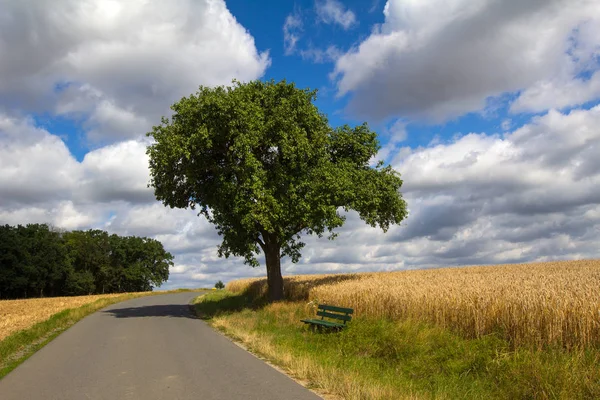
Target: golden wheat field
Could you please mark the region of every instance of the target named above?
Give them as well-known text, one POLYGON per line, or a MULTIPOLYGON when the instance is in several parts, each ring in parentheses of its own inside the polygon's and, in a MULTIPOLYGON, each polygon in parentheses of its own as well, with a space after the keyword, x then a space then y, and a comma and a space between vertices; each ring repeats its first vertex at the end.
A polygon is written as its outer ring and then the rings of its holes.
MULTIPOLYGON (((456 331, 467 337, 478 337, 494 333, 506 339, 514 346, 582 348, 590 346, 600 346, 600 260, 578 260, 508 265, 449 268, 392 272, 295 276, 285 278, 286 297, 293 301, 311 301, 355 308, 357 317, 387 318, 395 320, 408 319, 423 321, 456 331)), ((247 291, 254 296, 265 295, 266 279, 248 279, 229 282, 227 289, 234 292, 247 291)))
POLYGON ((38 323, 46 320, 55 314, 66 309, 75 308, 94 302, 100 299, 122 296, 124 294, 109 294, 105 295, 98 295, 67 297, 41 298, 18 300, 0 300, 0 340, 1 340, 13 333, 30 327, 38 323))

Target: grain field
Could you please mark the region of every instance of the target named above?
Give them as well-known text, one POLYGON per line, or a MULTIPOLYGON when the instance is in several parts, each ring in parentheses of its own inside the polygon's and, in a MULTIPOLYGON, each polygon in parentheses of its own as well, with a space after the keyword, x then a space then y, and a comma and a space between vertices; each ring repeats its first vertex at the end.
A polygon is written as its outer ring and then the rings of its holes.
POLYGON ((53 315, 66 309, 76 308, 96 301, 100 299, 122 296, 124 294, 108 294, 104 295, 98 295, 65 297, 43 298, 16 300, 0 300, 0 341, 13 333, 30 327, 49 318, 53 315))
MULTIPOLYGON (((285 278, 286 296, 289 300, 332 304, 355 308, 356 316, 400 320, 410 319, 430 323, 453 330, 467 337, 475 338, 494 333, 507 340, 514 346, 541 348, 552 346, 572 348, 600 347, 600 260, 579 260, 521 264, 352 274, 295 276, 285 278)), ((235 292, 247 292, 253 296, 264 296, 267 282, 262 278, 230 282, 226 288, 235 292)))

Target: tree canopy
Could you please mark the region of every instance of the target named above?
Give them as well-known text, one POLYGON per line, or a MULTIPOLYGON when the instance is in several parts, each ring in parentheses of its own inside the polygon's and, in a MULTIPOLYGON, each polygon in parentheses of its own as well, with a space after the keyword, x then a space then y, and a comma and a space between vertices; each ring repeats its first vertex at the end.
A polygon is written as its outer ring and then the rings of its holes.
POLYGON ((165 251, 161 243, 153 239, 132 236, 124 237, 97 230, 64 232, 52 229, 47 224, 30 224, 13 227, 8 225, 0 226, 0 299, 50 296, 81 295, 126 292, 149 291, 167 280, 173 256, 165 251))
POLYGON ((399 191, 402 181, 398 173, 381 162, 370 165, 379 148, 377 136, 365 123, 353 128, 347 125, 335 129, 331 128, 326 117, 314 104, 317 91, 297 88, 293 83, 256 81, 242 83, 234 82, 233 86, 211 88, 201 86, 197 93, 183 98, 172 106, 173 114, 147 134, 156 140, 148 149, 152 185, 158 200, 171 207, 196 209, 215 225, 222 240, 218 250, 220 256, 242 256, 247 264, 257 267, 260 250, 265 254, 270 298, 275 301, 284 297, 280 263, 281 256, 289 256, 293 262, 299 261, 303 245, 301 234, 315 234, 320 237, 327 232, 334 238, 334 229, 343 225, 345 217, 339 210, 355 210, 367 224, 387 230, 391 224, 398 224, 407 216, 406 205, 399 191))

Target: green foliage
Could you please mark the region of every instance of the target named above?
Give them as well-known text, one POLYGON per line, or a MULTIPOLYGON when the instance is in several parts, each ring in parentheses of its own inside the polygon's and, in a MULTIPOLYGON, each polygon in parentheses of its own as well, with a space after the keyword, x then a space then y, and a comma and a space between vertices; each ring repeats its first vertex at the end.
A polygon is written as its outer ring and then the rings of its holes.
POLYGON ((48 225, 40 224, 31 224, 26 226, 11 227, 7 225, 0 227, 0 298, 4 298, 55 295, 60 293, 65 284, 69 271, 69 262, 60 233, 49 229, 48 225))
POLYGON ((267 257, 267 269, 271 272, 270 263, 279 270, 279 257, 287 256, 297 263, 302 248, 301 233, 322 235, 327 231, 334 238, 334 229, 343 225, 345 218, 339 210, 356 210, 362 219, 369 224, 387 230, 391 224, 399 224, 407 216, 406 205, 399 192, 402 182, 398 173, 381 162, 374 167, 369 165, 379 148, 376 134, 365 124, 352 128, 347 125, 334 129, 329 126, 327 119, 312 102, 316 99, 316 91, 296 88, 293 83, 252 81, 248 83, 235 82, 232 87, 200 87, 197 93, 183 98, 172 106, 174 113, 171 119, 163 118, 161 124, 148 133, 156 142, 147 149, 150 161, 151 182, 157 198, 170 207, 197 208, 217 229, 223 239, 219 249, 219 256, 242 256, 247 264, 258 266, 257 255, 262 247, 267 257))
POLYGON ((220 280, 215 284, 215 288, 218 289, 223 289, 225 287, 224 283, 220 280))
POLYGON ((161 243, 153 239, 136 237, 122 237, 98 230, 63 232, 56 231, 44 224, 31 224, 26 226, 0 226, 0 298, 19 298, 68 295, 79 295, 126 292, 149 291, 167 280, 173 256, 165 251, 161 243))

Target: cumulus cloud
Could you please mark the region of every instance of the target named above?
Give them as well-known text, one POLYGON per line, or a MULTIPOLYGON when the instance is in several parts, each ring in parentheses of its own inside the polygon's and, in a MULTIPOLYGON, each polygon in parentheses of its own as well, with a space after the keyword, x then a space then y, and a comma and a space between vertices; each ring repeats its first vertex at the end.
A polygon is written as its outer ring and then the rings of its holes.
POLYGON ((0 192, 0 202, 3 206, 47 204, 54 201, 70 201, 100 203, 119 201, 131 203, 147 203, 155 200, 151 189, 147 187, 149 180, 148 159, 145 153, 147 142, 133 140, 116 143, 87 153, 81 163, 75 159, 61 138, 35 125, 33 119, 13 117, 0 113, 0 192))
POLYGON ((514 113, 523 112, 541 112, 551 108, 560 109, 583 104, 592 100, 600 98, 600 72, 595 72, 589 79, 577 78, 572 79, 568 77, 562 80, 546 81, 539 82, 528 88, 511 104, 510 111, 514 113))
POLYGON ((356 24, 357 20, 355 14, 350 10, 345 8, 341 2, 337 0, 316 0, 315 7, 318 21, 328 24, 336 24, 347 30, 348 29, 356 24))
POLYGON ((19 118, 0 113, 0 204, 6 207, 16 204, 35 204, 60 199, 68 199, 72 194, 73 188, 80 176, 76 161, 65 144, 58 136, 52 135, 43 129, 36 127, 30 118, 19 118))
POLYGON ((90 152, 86 154, 81 164, 83 176, 79 184, 77 195, 87 200, 105 202, 121 200, 133 203, 146 203, 154 200, 152 189, 147 186, 149 182, 148 158, 146 154, 146 147, 147 143, 138 141, 130 140, 107 146, 90 152))
MULTIPOLYGON (((174 271, 171 284, 178 286, 211 286, 210 281, 241 273, 228 271, 215 253, 219 238, 214 228, 193 211, 168 209, 155 201, 151 188, 147 187, 149 179, 146 140, 140 137, 166 113, 172 102, 196 89, 198 85, 229 84, 233 77, 243 81, 261 77, 270 62, 268 53, 257 51, 252 37, 235 19, 220 0, 193 1, 181 0, 163 6, 140 1, 123 3, 107 1, 63 1, 49 5, 12 1, 4 2, 0 15, 0 109, 0 224, 48 223, 63 229, 99 228, 126 235, 152 236, 160 239, 176 256, 179 270, 174 271), (24 114, 43 113, 75 119, 98 148, 89 152, 79 162, 70 152, 63 139, 67 133, 42 128, 24 114), (213 276, 218 269, 225 271, 221 275, 213 276)), ((231 260, 225 265, 242 266, 241 260, 231 260)))
POLYGON ((190 227, 195 221, 196 213, 190 210, 170 209, 157 202, 145 204, 141 204, 135 207, 128 208, 115 215, 109 220, 105 226, 106 228, 124 235, 153 236, 160 235, 165 235, 177 232, 189 231, 190 227))
POLYGON ((72 85, 62 88, 55 109, 55 114, 75 119, 82 120, 89 139, 96 144, 116 141, 122 138, 138 136, 150 130, 152 125, 159 120, 150 121, 147 117, 137 113, 131 106, 124 108, 117 105, 115 101, 110 99, 100 91, 87 84, 81 85, 72 85))
MULTIPOLYGON (((308 237, 299 265, 283 260, 284 274, 368 271, 571 258, 600 257, 597 245, 600 234, 600 132, 600 108, 543 111, 547 108, 564 109, 596 97, 598 40, 595 34, 597 11, 589 2, 578 0, 567 8, 561 0, 512 2, 455 0, 451 2, 388 1, 385 21, 364 43, 336 61, 339 89, 356 93, 352 106, 377 116, 401 115, 386 126, 387 143, 377 157, 387 159, 402 173, 410 214, 406 222, 385 234, 366 225, 351 211, 337 241, 308 237), (544 113, 520 127, 518 117, 498 125, 499 132, 470 133, 447 140, 440 138, 421 148, 402 147, 409 115, 445 118, 484 107, 490 95, 520 89, 511 111, 544 113)), ((237 258, 218 259, 216 248, 221 239, 211 225, 192 210, 170 209, 155 201, 149 181, 146 141, 140 137, 173 100, 194 90, 197 84, 227 84, 232 77, 248 79, 260 76, 269 63, 268 54, 256 51, 252 38, 233 18, 221 1, 179 1, 166 5, 62 0, 51 5, 56 12, 47 12, 45 4, 29 8, 25 2, 5 2, 0 18, 0 110, 20 108, 33 112, 43 110, 78 119, 98 147, 78 161, 60 138, 65 132, 41 128, 31 117, 0 111, 0 223, 47 222, 66 229, 99 228, 125 235, 151 236, 161 241, 176 257, 167 288, 204 286, 245 276, 265 276, 264 265, 253 270, 237 258)), ((287 43, 295 53, 302 20, 291 20, 287 43)), ((304 55, 314 61, 338 58, 334 50, 304 55)))
POLYGON ((96 209, 92 210, 87 207, 78 207, 71 201, 61 201, 55 202, 46 200, 47 203, 33 206, 22 205, 10 207, 4 206, 0 208, 0 222, 4 224, 17 225, 24 225, 30 223, 46 223, 52 226, 71 230, 85 228, 100 222, 102 218, 98 213, 96 209))
POLYGON ((16 1, 4 1, 0 20, 0 104, 33 110, 85 117, 85 126, 93 140, 108 142, 123 138, 134 138, 144 133, 164 115, 175 100, 194 91, 200 84, 210 86, 230 83, 233 77, 243 81, 261 77, 270 62, 268 52, 257 52, 253 38, 233 17, 222 0, 179 0, 166 3, 150 3, 138 0, 124 2, 89 0, 60 0, 50 3, 36 3, 16 1))
POLYGON ((600 206, 600 165, 595 154, 600 142, 600 133, 595 127, 600 121, 600 105, 590 110, 576 110, 569 113, 551 112, 512 132, 502 135, 468 134, 451 142, 413 151, 409 155, 403 154, 396 162, 396 168, 402 172, 405 179, 405 190, 411 206, 410 222, 405 229, 397 230, 390 240, 402 242, 425 238, 428 246, 437 243, 444 246, 434 253, 439 259, 456 258, 460 263, 470 261, 459 248, 472 248, 469 257, 475 260, 502 260, 504 252, 510 255, 503 261, 519 261, 536 259, 540 257, 597 257, 600 253, 590 245, 600 233, 597 211, 600 206), (554 249, 550 243, 558 243, 554 249))
POLYGON ((145 151, 147 142, 130 140, 102 147, 87 153, 81 162, 77 161, 59 137, 37 126, 31 118, 0 115, 0 224, 47 223, 55 227, 67 230, 97 228, 120 234, 155 237, 163 243, 167 250, 175 254, 179 268, 169 284, 177 286, 212 286, 214 280, 251 273, 240 259, 224 261, 217 256, 217 249, 220 239, 213 226, 193 210, 170 209, 155 200, 151 188, 146 187, 149 180, 148 161, 145 151))
POLYGON ((402 148, 396 152, 393 164, 405 180, 402 191, 409 205, 409 217, 399 226, 394 226, 385 234, 364 224, 353 211, 347 214, 348 219, 335 242, 309 237, 299 264, 295 265, 286 260, 283 267, 287 273, 305 273, 367 271, 538 261, 600 257, 597 242, 600 236, 600 166, 596 155, 600 142, 600 105, 591 109, 566 112, 551 111, 525 125, 504 134, 471 133, 443 143, 434 143, 419 149, 402 148))
MULTIPOLYGON (((484 109, 488 100, 507 92, 513 92, 532 88, 533 93, 525 91, 523 99, 516 103, 515 111, 527 109, 541 110, 562 105, 547 100, 551 94, 537 95, 536 85, 546 85, 550 82, 569 82, 596 68, 599 44, 600 8, 593 0, 529 0, 514 2, 495 0, 411 1, 389 0, 384 8, 385 22, 374 29, 373 33, 356 47, 338 59, 332 77, 336 79, 340 96, 352 92, 349 110, 362 116, 378 119, 397 116, 440 121, 467 113, 484 109), (545 100, 530 99, 542 96, 545 100)), ((598 94, 594 89, 586 89, 568 99, 558 100, 563 105, 575 105, 598 94)))
MULTIPOLYGON (((8 0, 3 3, 0 13, 0 169, 0 223, 19 224, 43 222, 65 229, 99 228, 126 235, 146 235, 160 238, 183 266, 190 266, 195 280, 207 271, 196 271, 196 262, 215 272, 221 261, 215 256, 219 239, 213 227, 190 211, 166 209, 155 200, 151 188, 146 187, 149 180, 146 140, 141 136, 164 115, 169 114, 169 106, 180 97, 195 91, 198 86, 229 84, 233 78, 243 81, 259 78, 270 64, 269 53, 257 51, 253 38, 233 17, 222 0, 179 0, 160 5, 136 0, 127 2, 84 0, 61 0, 48 4, 8 0), (94 149, 77 161, 63 140, 69 132, 42 129, 30 115, 42 114, 47 118, 59 116, 74 120, 85 132, 94 149)), ((186 279, 192 279, 190 274, 179 274, 186 279)))
MULTIPOLYGON (((292 264, 288 258, 283 260, 284 274, 362 271, 371 271, 572 258, 599 257, 597 243, 600 233, 600 165, 596 152, 600 144, 600 105, 589 110, 551 111, 525 125, 501 134, 472 133, 416 149, 402 148, 388 154, 395 168, 401 172, 405 183, 402 190, 408 202, 410 213, 408 219, 385 234, 364 224, 353 211, 347 214, 348 219, 335 242, 308 236, 300 263, 292 264)), ((218 257, 216 249, 221 240, 213 226, 193 211, 166 208, 152 199, 151 189, 146 188, 149 197, 138 197, 138 191, 144 190, 148 175, 142 142, 128 141, 94 150, 79 162, 66 153, 49 163, 36 164, 33 159, 28 167, 48 174, 45 179, 51 181, 53 172, 69 169, 72 179, 63 185, 63 195, 39 196, 40 202, 7 202, 5 196, 0 204, 0 223, 47 222, 66 229, 99 228, 125 235, 151 236, 161 241, 175 256, 176 265, 165 288, 211 286, 219 279, 225 281, 241 277, 265 275, 264 265, 253 270, 237 258, 223 259, 218 257)), ((41 154, 64 147, 59 138, 39 128, 30 120, 3 117, 2 134, 8 138, 10 131, 11 151, 26 154, 38 146, 41 154)), ((12 187, 2 186, 1 195, 12 196, 16 187, 36 189, 39 183, 35 175, 19 174, 19 163, 3 166, 3 171, 14 169, 19 180, 12 187)), ((390 131, 401 139, 403 124, 401 120, 389 126, 390 131)))

